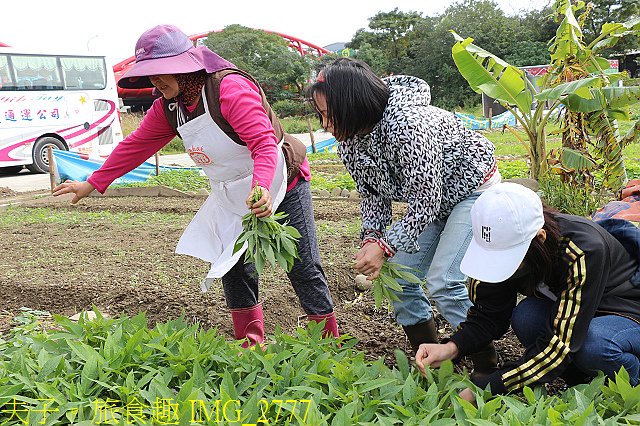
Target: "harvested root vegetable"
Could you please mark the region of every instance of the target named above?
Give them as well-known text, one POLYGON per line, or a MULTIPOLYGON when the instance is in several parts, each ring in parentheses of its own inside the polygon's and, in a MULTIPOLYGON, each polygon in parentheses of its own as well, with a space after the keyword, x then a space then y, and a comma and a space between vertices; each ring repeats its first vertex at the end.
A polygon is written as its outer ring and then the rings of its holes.
POLYGON ((362 274, 358 274, 355 278, 355 285, 358 291, 365 291, 370 290, 373 286, 373 282, 367 279, 367 276, 362 274))

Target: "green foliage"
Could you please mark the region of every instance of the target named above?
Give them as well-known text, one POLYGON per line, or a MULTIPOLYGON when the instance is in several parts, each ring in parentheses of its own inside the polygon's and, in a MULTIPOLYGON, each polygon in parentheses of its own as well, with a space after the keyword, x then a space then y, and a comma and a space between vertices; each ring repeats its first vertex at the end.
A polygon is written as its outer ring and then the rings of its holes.
MULTIPOLYGON (((121 114, 121 122, 124 136, 126 137, 139 127, 143 117, 143 113, 139 112, 126 112, 121 114)), ((175 136, 171 141, 160 150, 160 154, 169 154, 184 153, 185 151, 184 145, 181 139, 175 136)))
POLYGON ((421 285, 422 281, 413 274, 413 269, 401 264, 385 261, 382 266, 378 277, 373 280, 373 293, 375 305, 378 310, 381 306, 384 299, 390 302, 399 300, 397 293, 402 292, 403 289, 398 280, 403 280, 410 284, 421 285))
POLYGON ((355 58, 366 62, 372 69, 376 73, 381 76, 385 76, 389 74, 389 70, 392 66, 387 52, 380 48, 364 41, 356 52, 355 58))
POLYGON ((164 186, 186 192, 193 191, 197 191, 201 189, 210 189, 209 178, 202 174, 199 169, 188 169, 186 170, 173 170, 162 172, 156 176, 152 176, 147 180, 143 182, 138 182, 127 184, 112 185, 115 187, 139 187, 160 186, 164 186))
POLYGON ((503 180, 515 178, 525 178, 529 177, 530 168, 529 167, 525 160, 498 160, 498 169, 503 180))
POLYGON ((92 211, 84 211, 77 209, 68 211, 45 208, 31 208, 25 209, 8 207, 0 216, 0 226, 7 227, 18 225, 29 225, 45 223, 53 225, 61 224, 73 227, 90 226, 86 223, 114 223, 129 228, 143 227, 147 225, 173 223, 177 226, 186 226, 188 222, 182 223, 182 216, 159 211, 155 212, 113 212, 108 210, 92 211))
POLYGON ((514 42, 514 50, 505 56, 506 61, 511 64, 518 67, 542 64, 546 64, 550 61, 547 43, 541 41, 519 40, 514 42))
MULTIPOLYGON (((514 45, 514 40, 521 40, 524 45, 528 42, 547 41, 537 39, 530 35, 533 31, 528 31, 528 26, 521 22, 518 17, 507 17, 494 1, 467 0, 450 5, 441 16, 425 19, 416 26, 411 38, 407 56, 401 60, 401 72, 417 76, 428 82, 431 86, 434 105, 448 109, 480 103, 480 97, 471 90, 457 70, 451 55, 452 41, 448 32, 452 29, 461 34, 474 34, 478 44, 503 57, 519 54, 514 45)), ((538 26, 538 21, 532 22, 531 26, 538 26)))
POLYGON ((304 101, 300 99, 282 99, 284 100, 279 100, 273 103, 272 108, 276 113, 279 118, 294 116, 302 116, 311 113, 310 109, 304 101))
POLYGON ((336 188, 351 190, 354 190, 356 187, 355 183, 349 174, 343 171, 330 173, 325 171, 318 171, 312 170, 311 188, 314 189, 331 191, 336 188))
MULTIPOLYGON (((297 134, 308 133, 308 126, 307 117, 285 117, 280 120, 285 132, 291 134, 297 134)), ((311 117, 311 122, 313 131, 316 131, 322 128, 319 121, 319 120, 316 116, 311 117)))
POLYGON ((555 109, 562 104, 566 107, 562 114, 562 149, 554 151, 551 161, 552 168, 563 176, 564 181, 579 185, 592 185, 592 170, 596 164, 604 170, 604 185, 615 190, 619 189, 624 182, 625 175, 622 157, 623 147, 635 139, 640 122, 621 138, 619 134, 616 119, 628 117, 627 106, 638 102, 640 93, 634 88, 622 88, 606 87, 610 82, 620 79, 621 75, 607 75, 604 71, 608 66, 608 62, 596 54, 603 49, 613 46, 624 36, 640 33, 640 18, 621 23, 606 23, 597 38, 587 45, 583 42, 582 27, 592 7, 588 5, 583 13, 577 19, 574 13, 585 7, 584 2, 577 2, 574 6, 569 0, 556 0, 554 8, 560 22, 555 36, 550 44, 551 62, 548 73, 541 79, 541 90, 539 94, 529 82, 523 72, 494 55, 472 44, 472 38, 464 39, 454 34, 457 41, 451 51, 456 65, 473 90, 494 98, 513 113, 525 132, 528 140, 528 152, 531 162, 531 176, 537 179, 547 171, 546 125, 555 109), (534 95, 538 105, 531 111, 531 100, 534 95), (545 111, 546 104, 552 105, 545 111))
MULTIPOLYGON (((591 0, 593 7, 583 28, 584 36, 588 43, 598 37, 604 24, 612 22, 624 22, 636 17, 640 16, 640 4, 635 0, 591 0)), ((615 54, 624 54, 625 51, 636 49, 640 44, 640 38, 637 36, 632 36, 607 49, 602 52, 602 56, 609 57, 615 54)))
POLYGON ((624 86, 640 86, 640 78, 626 78, 622 80, 624 86))
POLYGON ((164 155, 178 154, 186 152, 183 141, 179 137, 174 137, 171 141, 160 150, 159 154, 164 155))
POLYGON ((399 71, 398 62, 401 58, 406 57, 413 27, 422 21, 421 13, 415 12, 402 12, 396 7, 390 12, 379 12, 369 19, 369 30, 359 29, 349 44, 351 48, 358 49, 357 58, 369 63, 375 71, 381 74, 386 74, 399 71))
MULTIPOLYGON (((258 274, 262 274, 264 267, 267 263, 274 267, 278 265, 286 271, 290 272, 294 262, 298 257, 298 241, 301 236, 297 229, 288 225, 284 221, 288 215, 282 212, 276 213, 266 217, 257 217, 252 211, 242 217, 243 231, 238 237, 234 246, 233 253, 239 252, 246 242, 248 247, 245 253, 245 263, 254 263, 258 274)), ((259 201, 262 197, 262 191, 256 186, 253 193, 253 203, 259 201)))
POLYGON ((547 176, 539 181, 540 185, 541 198, 550 206, 554 207, 563 213, 589 217, 597 210, 613 198, 612 194, 605 191, 595 192, 590 188, 565 184, 558 176, 547 176))
POLYGON ((278 35, 237 25, 229 25, 223 31, 210 33, 205 43, 210 48, 234 64, 239 68, 251 74, 261 85, 270 103, 274 103, 277 100, 291 97, 284 88, 288 86, 290 91, 300 96, 302 95, 303 86, 307 80, 312 67, 312 62, 307 56, 302 57, 296 52, 289 49, 288 44, 283 38, 278 35))
POLYGON ((21 323, 0 341, 0 423, 10 426, 25 424, 63 425, 122 424, 248 424, 252 423, 334 425, 359 424, 447 425, 462 424, 637 424, 640 405, 638 390, 630 386, 628 376, 623 370, 612 380, 596 379, 590 384, 570 388, 561 395, 548 397, 542 388, 525 389, 523 397, 514 395, 493 397, 487 392, 474 387, 465 376, 454 373, 452 363, 447 361, 437 370, 427 369, 425 378, 419 375, 402 351, 396 351, 396 367, 390 368, 381 360, 367 361, 364 352, 355 350, 356 341, 347 336, 338 339, 321 339, 322 325, 313 323, 289 337, 277 330, 262 350, 242 348, 239 342, 228 342, 214 329, 205 330, 180 318, 148 328, 144 315, 106 319, 96 310, 96 320, 90 320, 83 314, 77 322, 55 315, 55 323, 47 326, 42 315, 32 312, 21 315, 21 323), (477 406, 462 401, 457 394, 468 386, 476 391, 477 406))

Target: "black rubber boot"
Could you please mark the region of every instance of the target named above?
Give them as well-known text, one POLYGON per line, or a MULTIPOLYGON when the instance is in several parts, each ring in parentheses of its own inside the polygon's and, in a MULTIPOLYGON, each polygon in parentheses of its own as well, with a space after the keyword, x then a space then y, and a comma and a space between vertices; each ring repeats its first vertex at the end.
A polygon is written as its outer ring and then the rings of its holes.
POLYGON ((482 376, 488 375, 494 372, 498 369, 499 356, 492 341, 485 348, 478 352, 469 355, 469 357, 473 363, 473 369, 472 378, 479 375, 482 376))
POLYGON ((584 372, 579 369, 571 362, 560 376, 565 382, 569 387, 574 386, 580 384, 589 383, 595 376, 589 374, 584 372))
POLYGON ((410 326, 402 326, 407 336, 413 350, 416 354, 421 343, 438 343, 437 331, 435 325, 435 320, 432 318, 427 321, 410 326))

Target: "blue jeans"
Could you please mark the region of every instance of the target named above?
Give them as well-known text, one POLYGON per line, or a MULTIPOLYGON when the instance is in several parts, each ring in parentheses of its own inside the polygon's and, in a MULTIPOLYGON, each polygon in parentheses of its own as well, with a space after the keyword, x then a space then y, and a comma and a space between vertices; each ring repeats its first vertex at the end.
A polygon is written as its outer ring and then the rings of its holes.
MULTIPOLYGON (((426 277, 426 288, 434 300, 439 311, 455 330, 466 318, 468 309, 472 305, 469 299, 466 284, 466 276, 460 272, 460 264, 472 237, 470 210, 480 193, 474 193, 456 205, 448 217, 431 223, 418 237, 419 251, 415 253, 397 252, 392 261, 415 269, 414 274, 423 281, 426 277)), ((400 300, 392 302, 397 322, 405 327, 429 320, 433 315, 431 305, 421 285, 410 284, 401 279, 403 291, 395 293, 400 300)))
MULTIPOLYGON (((640 364, 640 324, 630 319, 617 315, 596 316, 591 320, 586 338, 581 349, 577 352, 572 354, 572 361, 577 368, 586 374, 595 376, 601 370, 605 375, 613 377, 623 365, 630 377, 631 384, 636 386, 639 382, 640 364)), ((517 305, 512 314, 512 327, 516 335, 522 344, 527 347, 535 344, 536 339, 544 334, 552 313, 553 304, 551 300, 534 297, 528 297, 517 305)))

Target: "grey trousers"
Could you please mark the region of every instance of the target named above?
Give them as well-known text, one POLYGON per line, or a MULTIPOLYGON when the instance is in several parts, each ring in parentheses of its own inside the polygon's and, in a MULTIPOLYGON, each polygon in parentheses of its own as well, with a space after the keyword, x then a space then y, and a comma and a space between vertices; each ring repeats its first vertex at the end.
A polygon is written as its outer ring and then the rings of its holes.
MULTIPOLYGON (((327 314, 333 311, 333 305, 326 278, 321 265, 310 191, 310 183, 301 178, 293 189, 287 192, 277 211, 288 214, 289 225, 295 227, 301 234, 298 247, 299 258, 294 263, 291 271, 287 274, 294 289, 306 314, 313 315, 327 314)), ((251 307, 258 303, 258 276, 253 263, 245 264, 243 255, 236 265, 226 274, 222 278, 223 288, 227 304, 230 309, 251 307)))

